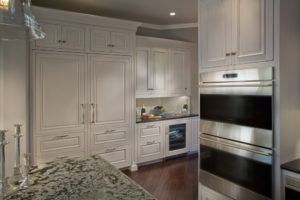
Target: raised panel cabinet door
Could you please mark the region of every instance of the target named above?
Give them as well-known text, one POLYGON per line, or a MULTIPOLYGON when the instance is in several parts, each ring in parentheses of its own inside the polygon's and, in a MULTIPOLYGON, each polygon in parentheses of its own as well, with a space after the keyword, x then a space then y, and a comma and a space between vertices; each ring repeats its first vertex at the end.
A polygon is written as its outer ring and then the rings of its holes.
POLYGON ((91 28, 90 31, 90 51, 95 52, 111 52, 110 41, 110 31, 108 30, 103 29, 91 28))
POLYGON ((200 51, 201 67, 205 68, 209 67, 213 67, 226 66, 231 64, 231 59, 230 52, 231 54, 232 32, 232 27, 231 23, 232 15, 232 0, 201 0, 200 3, 200 51))
POLYGON ((153 70, 153 81, 154 81, 152 90, 155 95, 164 95, 164 94, 166 90, 166 75, 167 69, 169 65, 170 59, 169 55, 169 50, 165 49, 159 49, 155 48, 151 50, 151 70, 153 70))
POLYGON ((61 36, 61 25, 56 24, 54 23, 42 22, 41 25, 46 35, 44 39, 35 41, 35 47, 37 48, 56 49, 60 49, 62 44, 61 41, 62 41, 61 36))
POLYGON ((63 27, 62 25, 62 49, 71 50, 81 50, 81 51, 85 50, 85 31, 86 31, 84 27, 64 25, 63 27))
POLYGON ((112 31, 111 34, 111 40, 110 42, 112 47, 111 49, 113 53, 130 53, 131 49, 131 38, 129 33, 122 32, 118 32, 112 31))
POLYGON ((89 61, 91 86, 91 118, 92 128, 99 128, 104 125, 108 125, 127 126, 129 122, 129 112, 130 98, 129 94, 132 93, 130 85, 131 69, 131 61, 130 57, 116 56, 102 56, 94 55, 89 57, 89 61))
POLYGON ((86 67, 85 62, 86 59, 84 55, 80 54, 54 53, 47 52, 43 53, 40 52, 35 54, 35 96, 35 118, 37 134, 49 134, 74 131, 84 132, 85 128, 85 111, 86 107, 85 102, 85 90, 84 77, 86 67))
POLYGON ((234 33, 233 37, 236 38, 235 44, 233 52, 236 53, 235 60, 235 64, 252 63, 265 61, 269 61, 273 60, 273 36, 274 32, 273 25, 274 18, 273 17, 273 0, 236 0, 235 3, 237 8, 234 19, 236 25, 233 32, 234 33))
POLYGON ((153 72, 151 71, 150 64, 150 49, 148 48, 137 48, 136 57, 136 92, 137 96, 148 95, 150 95, 151 91, 151 90, 153 87, 153 72))
POLYGON ((171 60, 170 64, 168 68, 167 79, 167 89, 169 94, 180 95, 186 95, 188 91, 189 87, 188 81, 191 79, 189 79, 190 67, 190 60, 189 62, 190 57, 188 53, 184 51, 171 51, 171 60))

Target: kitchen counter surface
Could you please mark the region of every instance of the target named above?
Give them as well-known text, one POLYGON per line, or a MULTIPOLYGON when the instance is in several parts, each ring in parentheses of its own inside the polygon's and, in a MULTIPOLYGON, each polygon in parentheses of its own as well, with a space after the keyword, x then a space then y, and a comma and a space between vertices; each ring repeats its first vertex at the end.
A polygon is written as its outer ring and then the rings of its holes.
POLYGON ((196 114, 170 114, 172 115, 164 116, 160 119, 149 119, 145 120, 139 119, 136 120, 136 123, 146 123, 155 122, 169 120, 177 119, 186 118, 198 117, 200 115, 196 114))
POLYGON ((57 160, 40 169, 31 170, 30 177, 34 184, 27 189, 21 189, 5 197, 4 200, 75 200, 143 200, 155 200, 155 198, 123 173, 101 158, 94 156, 87 159, 77 159, 57 160))
POLYGON ((293 161, 288 162, 281 165, 282 170, 283 169, 297 173, 299 173, 300 175, 300 158, 298 159, 297 159, 293 161))

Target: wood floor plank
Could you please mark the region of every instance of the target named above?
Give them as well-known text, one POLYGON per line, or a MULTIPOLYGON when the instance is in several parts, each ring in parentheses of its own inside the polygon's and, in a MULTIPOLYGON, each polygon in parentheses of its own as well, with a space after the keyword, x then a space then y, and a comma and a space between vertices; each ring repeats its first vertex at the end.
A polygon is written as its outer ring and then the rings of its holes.
POLYGON ((130 172, 129 170, 125 170, 124 173, 143 187, 152 194, 159 200, 198 200, 198 155, 192 155, 187 157, 178 158, 146 166, 140 167, 137 172, 130 172))

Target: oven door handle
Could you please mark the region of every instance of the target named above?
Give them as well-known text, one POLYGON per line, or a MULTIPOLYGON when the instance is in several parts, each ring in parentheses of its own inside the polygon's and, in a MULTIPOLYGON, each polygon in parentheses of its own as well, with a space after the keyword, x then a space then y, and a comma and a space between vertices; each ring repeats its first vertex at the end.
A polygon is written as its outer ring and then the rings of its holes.
POLYGON ((201 83, 198 85, 202 88, 220 87, 269 87, 273 86, 273 81, 266 81, 262 82, 234 82, 216 83, 201 83))
POLYGON ((263 151, 255 150, 247 148, 232 144, 222 142, 211 139, 210 139, 203 137, 200 136, 200 139, 215 143, 226 146, 230 147, 235 148, 246 151, 253 153, 258 154, 265 156, 268 156, 269 157, 273 155, 272 153, 268 153, 263 151))

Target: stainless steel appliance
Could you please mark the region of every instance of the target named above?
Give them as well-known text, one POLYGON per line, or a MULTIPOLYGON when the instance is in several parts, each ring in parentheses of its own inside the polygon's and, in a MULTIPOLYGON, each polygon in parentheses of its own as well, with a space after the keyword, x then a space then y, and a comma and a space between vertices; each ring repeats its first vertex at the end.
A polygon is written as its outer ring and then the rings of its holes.
POLYGON ((273 117, 273 68, 260 68, 258 69, 249 69, 207 73, 201 74, 200 93, 200 116, 201 120, 200 153, 200 182, 205 186, 233 199, 272 199, 273 189, 273 117))
POLYGON ((171 122, 167 124, 166 129, 166 155, 168 156, 172 156, 180 154, 187 153, 189 150, 188 144, 189 138, 190 127, 190 123, 188 119, 183 119, 181 120, 176 120, 176 122, 171 122))

